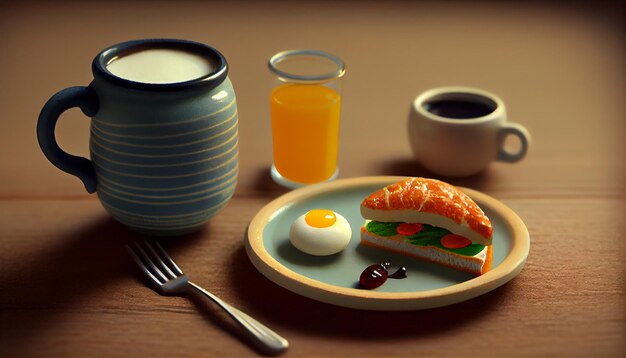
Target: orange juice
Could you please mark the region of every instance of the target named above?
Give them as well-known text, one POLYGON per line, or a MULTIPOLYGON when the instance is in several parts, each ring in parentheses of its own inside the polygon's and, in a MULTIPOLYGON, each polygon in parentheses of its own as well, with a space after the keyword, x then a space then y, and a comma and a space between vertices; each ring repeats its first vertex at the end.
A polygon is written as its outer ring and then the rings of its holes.
POLYGON ((334 90, 323 85, 311 84, 285 84, 274 89, 271 94, 270 103, 272 126, 274 164, 278 172, 286 179, 300 183, 311 183, 320 182, 328 179, 336 172, 339 134, 340 110, 341 96, 334 90))

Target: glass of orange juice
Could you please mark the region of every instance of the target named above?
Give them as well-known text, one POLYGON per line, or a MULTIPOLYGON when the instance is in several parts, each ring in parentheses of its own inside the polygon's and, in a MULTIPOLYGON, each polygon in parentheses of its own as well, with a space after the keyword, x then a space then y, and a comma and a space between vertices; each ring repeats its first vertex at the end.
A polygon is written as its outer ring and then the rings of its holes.
POLYGON ((272 177, 277 183, 290 188, 332 180, 338 175, 337 163, 339 136, 341 101, 341 80, 345 72, 345 65, 338 57, 322 51, 312 50, 291 50, 280 52, 270 58, 268 65, 275 77, 275 85, 271 91, 270 102, 272 129, 273 157, 274 162, 271 171, 272 177))

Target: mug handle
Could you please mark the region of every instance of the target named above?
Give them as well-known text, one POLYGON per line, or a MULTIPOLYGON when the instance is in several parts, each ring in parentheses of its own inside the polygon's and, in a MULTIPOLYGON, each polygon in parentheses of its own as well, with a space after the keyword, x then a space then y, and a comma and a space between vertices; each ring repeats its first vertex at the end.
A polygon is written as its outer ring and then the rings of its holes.
POLYGON ((496 158, 497 161, 508 162, 512 163, 519 161, 524 158, 528 150, 531 140, 530 133, 521 125, 514 123, 504 123, 500 128, 498 133, 499 147, 500 148, 496 158), (504 148, 505 138, 510 135, 514 135, 518 137, 521 143, 521 149, 516 153, 511 153, 504 148))
POLYGON ((67 110, 74 107, 79 107, 86 116, 91 117, 97 113, 99 106, 99 101, 97 95, 94 90, 89 87, 75 86, 77 87, 70 87, 60 91, 49 99, 42 109, 38 119, 37 130, 38 141, 41 149, 49 161, 58 168, 70 174, 77 176, 83 183, 88 193, 92 193, 96 191, 96 178, 94 169, 91 161, 85 158, 71 155, 63 151, 59 146, 55 137, 55 128, 60 115, 67 110))

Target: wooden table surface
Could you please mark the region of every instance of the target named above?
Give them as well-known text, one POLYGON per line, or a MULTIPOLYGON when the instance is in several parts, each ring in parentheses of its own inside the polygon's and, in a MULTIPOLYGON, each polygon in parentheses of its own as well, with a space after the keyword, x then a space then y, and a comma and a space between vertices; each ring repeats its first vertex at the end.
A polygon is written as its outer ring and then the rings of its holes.
MULTIPOLYGON (((230 75, 238 96, 240 140, 240 176, 232 202, 199 233, 165 242, 171 254, 196 282, 283 334, 291 342, 287 357, 322 356, 622 356, 625 352, 625 159, 624 7, 600 1, 589 7, 564 3, 355 1, 279 2, 62 2, 7 2, 0 5, 0 304, 0 357, 40 356, 168 356, 250 356, 258 353, 243 342, 235 325, 214 306, 198 298, 162 297, 147 287, 121 245, 142 237, 110 219, 94 195, 87 194, 78 180, 52 167, 38 148, 35 133, 36 120, 43 104, 54 92, 72 85, 86 85, 91 81, 90 62, 101 48, 125 40, 150 37, 184 38, 212 44, 226 56, 231 67, 230 75), (361 311, 320 303, 283 289, 255 271, 242 246, 247 224, 264 205, 286 192, 271 181, 268 170, 272 161, 268 95, 271 82, 265 61, 276 51, 302 47, 322 49, 341 56, 348 66, 344 84, 339 166, 341 178, 380 175, 433 176, 413 161, 405 131, 410 102, 421 91, 440 85, 466 85, 488 89, 505 99, 510 120, 525 125, 532 134, 533 144, 526 159, 516 164, 493 164, 482 174, 449 182, 480 190, 506 203, 525 221, 531 236, 531 253, 520 275, 502 287, 467 302, 432 310, 390 313, 361 311)), ((89 120, 75 109, 64 114, 56 131, 63 149, 88 157, 89 120)))

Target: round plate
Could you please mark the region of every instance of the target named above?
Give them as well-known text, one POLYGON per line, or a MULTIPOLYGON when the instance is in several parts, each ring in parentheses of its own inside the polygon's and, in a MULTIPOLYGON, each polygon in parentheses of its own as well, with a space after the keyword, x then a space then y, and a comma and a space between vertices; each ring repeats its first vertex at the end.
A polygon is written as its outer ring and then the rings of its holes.
POLYGON ((272 201, 259 211, 250 223, 245 243, 247 253, 254 266, 270 280, 291 291, 316 300, 345 307, 372 310, 410 310, 431 308, 453 304, 481 295, 498 287, 509 281, 521 271, 529 251, 530 241, 528 231, 521 219, 509 208, 494 198, 474 190, 462 188, 483 210, 493 224, 493 265, 490 271, 478 277, 462 272, 402 255, 360 245, 360 227, 365 223, 360 214, 360 203, 369 194, 387 185, 400 181, 405 178, 385 176, 343 179, 332 182, 308 186, 294 190, 272 201), (289 241, 290 226, 296 218, 314 208, 330 209, 346 217, 352 228, 352 238, 347 248, 338 254, 322 257, 312 256, 299 251, 289 241), (387 261, 394 266, 406 266, 408 278, 396 280, 390 278, 379 288, 372 290, 358 289, 358 280, 361 273, 368 265, 387 261))

